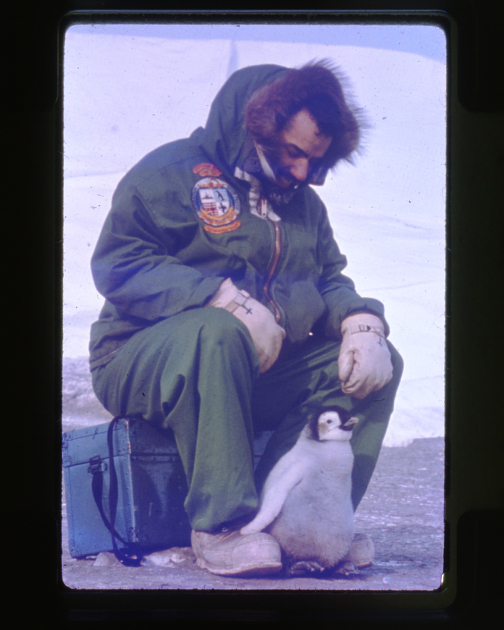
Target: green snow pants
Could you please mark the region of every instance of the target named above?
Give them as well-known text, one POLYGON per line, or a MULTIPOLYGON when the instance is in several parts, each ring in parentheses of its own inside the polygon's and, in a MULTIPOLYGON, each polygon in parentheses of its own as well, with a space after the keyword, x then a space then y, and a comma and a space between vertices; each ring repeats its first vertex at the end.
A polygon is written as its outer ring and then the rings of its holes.
POLYGON ((383 388, 362 400, 353 399, 343 394, 338 376, 339 342, 311 335, 306 341, 284 345, 277 361, 266 373, 260 375, 258 357, 246 325, 225 310, 211 307, 189 310, 162 321, 135 334, 109 363, 92 371, 95 394, 107 410, 114 415, 140 415, 161 428, 172 428, 187 479, 188 493, 184 504, 193 529, 211 532, 226 522, 254 513, 258 506, 258 493, 272 467, 295 443, 310 414, 336 404, 350 411, 360 419, 354 428, 351 443, 355 458, 352 480, 352 499, 355 510, 365 492, 374 470, 391 413, 402 370, 402 359, 389 342, 395 372, 392 381, 383 388), (274 430, 255 473, 253 469, 253 434, 266 430, 274 430))

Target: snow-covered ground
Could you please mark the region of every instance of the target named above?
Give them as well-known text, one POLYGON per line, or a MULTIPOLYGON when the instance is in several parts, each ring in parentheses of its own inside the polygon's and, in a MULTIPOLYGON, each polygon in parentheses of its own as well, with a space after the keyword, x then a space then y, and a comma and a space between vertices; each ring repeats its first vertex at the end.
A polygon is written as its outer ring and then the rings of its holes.
POLYGON ((130 167, 156 146, 189 135, 196 127, 205 125, 211 101, 232 71, 245 66, 266 63, 299 66, 314 58, 330 58, 345 72, 354 100, 363 108, 370 125, 362 153, 353 165, 342 164, 317 191, 327 206, 337 242, 349 261, 347 271, 361 295, 374 297, 384 302, 392 341, 405 359, 405 370, 385 444, 392 447, 408 444, 415 438, 444 436, 445 230, 446 90, 445 38, 441 29, 429 26, 362 26, 298 27, 290 41, 267 41, 268 27, 263 26, 260 38, 254 28, 241 25, 231 37, 228 29, 209 25, 206 39, 196 39, 197 27, 157 26, 72 26, 66 33, 64 65, 64 336, 63 357, 86 357, 88 350, 89 329, 104 302, 93 285, 89 262, 116 185, 130 167), (374 47, 365 47, 367 34, 374 47), (408 44, 401 53, 401 41, 408 44))

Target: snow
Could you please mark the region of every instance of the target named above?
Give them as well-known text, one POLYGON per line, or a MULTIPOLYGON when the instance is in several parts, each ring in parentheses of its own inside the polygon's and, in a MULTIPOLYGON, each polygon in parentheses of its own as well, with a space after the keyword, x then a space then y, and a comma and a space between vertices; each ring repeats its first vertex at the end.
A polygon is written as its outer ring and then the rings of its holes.
POLYGON ((213 25, 209 39, 191 39, 197 27, 156 26, 84 25, 70 28, 66 33, 64 63, 64 242, 63 357, 80 357, 88 354, 89 328, 98 315, 103 302, 92 281, 89 262, 117 184, 130 167, 155 147, 190 134, 195 128, 205 124, 211 102, 231 72, 245 66, 263 63, 298 66, 314 58, 330 58, 345 72, 347 86, 369 123, 362 152, 353 165, 342 164, 317 191, 326 204, 338 245, 348 259, 347 275, 353 279, 360 294, 383 301, 391 331, 390 338, 405 360, 405 369, 385 443, 388 447, 407 445, 415 438, 444 436, 444 392, 446 78, 443 31, 435 26, 422 26, 324 27, 319 44, 313 36, 314 26, 296 30, 296 41, 267 41, 268 28, 262 29, 260 39, 253 27, 240 26, 231 40, 228 30, 213 25), (416 36, 416 51, 398 52, 409 31, 416 36), (382 39, 382 47, 365 47, 366 28, 372 29, 374 46, 382 39), (340 31, 345 45, 336 45, 340 31), (422 50, 438 51, 424 57, 422 50))

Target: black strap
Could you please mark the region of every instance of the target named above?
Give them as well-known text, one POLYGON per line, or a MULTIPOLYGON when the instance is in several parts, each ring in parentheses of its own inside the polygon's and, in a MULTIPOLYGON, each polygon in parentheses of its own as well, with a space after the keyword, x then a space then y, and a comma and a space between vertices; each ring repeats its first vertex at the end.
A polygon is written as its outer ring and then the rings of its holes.
POLYGON ((105 525, 110 532, 112 537, 112 543, 114 554, 119 561, 126 566, 139 566, 143 557, 138 544, 128 542, 122 538, 115 528, 115 521, 117 509, 118 497, 118 485, 117 476, 114 463, 113 446, 113 430, 116 423, 122 417, 118 416, 113 419, 108 427, 107 438, 109 457, 109 473, 110 477, 109 496, 109 506, 110 522, 106 516, 103 509, 103 472, 100 461, 94 458, 90 459, 90 466, 89 471, 93 474, 92 485, 92 490, 95 501, 103 521, 105 525), (124 548, 118 548, 116 539, 123 543, 124 548))

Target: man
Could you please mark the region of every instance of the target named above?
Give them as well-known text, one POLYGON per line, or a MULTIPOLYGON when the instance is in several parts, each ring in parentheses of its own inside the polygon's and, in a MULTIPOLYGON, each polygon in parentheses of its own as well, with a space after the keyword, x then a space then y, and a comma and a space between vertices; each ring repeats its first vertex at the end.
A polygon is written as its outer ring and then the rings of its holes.
POLYGON ((238 529, 253 518, 258 505, 258 491, 277 460, 293 446, 311 411, 338 404, 359 418, 351 439, 355 457, 352 497, 355 510, 367 487, 381 447, 402 368, 402 360, 386 338, 388 331, 381 302, 357 295, 352 281, 340 273, 347 263, 335 243, 324 206, 309 184, 322 185, 328 171, 341 159, 349 159, 359 144, 358 116, 347 106, 339 81, 328 63, 312 63, 297 71, 272 65, 245 68, 233 74, 215 98, 205 129, 199 128, 188 138, 164 145, 146 156, 119 183, 91 263, 96 286, 107 301, 91 332, 90 359, 94 389, 100 401, 114 415, 142 415, 146 420, 173 430, 189 487, 185 505, 192 528, 192 546, 200 566, 220 575, 254 575, 275 572, 281 569, 280 548, 266 532, 241 536, 238 529), (254 478, 252 449, 255 431, 274 430, 254 478))

